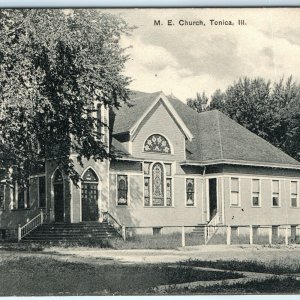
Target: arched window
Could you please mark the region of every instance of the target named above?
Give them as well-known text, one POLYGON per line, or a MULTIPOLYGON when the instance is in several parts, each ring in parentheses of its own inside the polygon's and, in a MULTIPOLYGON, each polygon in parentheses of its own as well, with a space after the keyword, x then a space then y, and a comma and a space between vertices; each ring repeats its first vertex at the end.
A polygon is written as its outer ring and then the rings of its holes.
POLYGON ((170 154, 171 152, 171 148, 169 143, 166 138, 159 134, 154 134, 150 136, 149 136, 145 142, 144 147, 144 151, 147 152, 154 152, 170 154))
POLYGON ((58 184, 63 182, 63 177, 61 171, 58 169, 57 169, 54 176, 53 182, 54 184, 58 184))
POLYGON ((152 205, 155 206, 163 206, 164 204, 164 174, 163 165, 160 163, 156 163, 153 165, 152 174, 152 183, 153 191, 152 189, 153 200, 152 205))
POLYGON ((118 189, 117 192, 117 201, 118 205, 127 205, 128 191, 128 182, 127 175, 118 175, 117 178, 118 189))
POLYGON ((92 169, 88 169, 84 174, 83 177, 83 181, 87 181, 98 182, 98 178, 94 171, 92 169))
POLYGON ((144 206, 172 206, 173 204, 172 197, 173 199, 172 192, 172 180, 173 182, 172 163, 148 162, 143 162, 144 180, 144 206))
POLYGON ((95 172, 91 169, 90 168, 83 174, 82 179, 81 187, 82 215, 82 221, 98 221, 99 217, 98 204, 98 199, 99 195, 98 188, 98 177, 95 172))
POLYGON ((54 210, 55 222, 63 222, 65 221, 65 217, 64 188, 64 184, 62 172, 58 169, 55 172, 53 180, 54 196, 54 210))

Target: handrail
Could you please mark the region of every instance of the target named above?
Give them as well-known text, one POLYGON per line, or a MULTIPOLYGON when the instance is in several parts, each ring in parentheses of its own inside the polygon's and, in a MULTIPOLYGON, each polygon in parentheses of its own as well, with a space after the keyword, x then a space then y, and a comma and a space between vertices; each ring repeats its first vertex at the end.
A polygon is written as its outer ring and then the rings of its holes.
POLYGON ((124 240, 126 240, 126 229, 125 225, 121 225, 119 221, 117 221, 115 217, 114 217, 107 211, 105 212, 103 212, 103 221, 105 221, 112 226, 113 226, 116 231, 121 235, 124 240))
POLYGON ((39 226, 43 224, 44 220, 44 213, 42 209, 39 214, 33 218, 24 225, 22 227, 19 223, 18 230, 18 241, 22 241, 20 240, 27 235, 32 231, 39 226))
POLYGON ((216 214, 210 221, 205 228, 205 244, 207 244, 216 232, 218 229, 218 225, 220 221, 220 218, 218 213, 216 213, 216 214))

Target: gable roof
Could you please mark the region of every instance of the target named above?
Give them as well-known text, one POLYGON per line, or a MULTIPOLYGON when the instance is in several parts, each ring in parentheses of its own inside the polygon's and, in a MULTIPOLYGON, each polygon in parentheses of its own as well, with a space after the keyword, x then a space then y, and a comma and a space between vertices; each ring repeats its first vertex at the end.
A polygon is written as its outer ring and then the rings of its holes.
POLYGON ((136 122, 144 113, 161 93, 161 91, 153 93, 147 93, 135 91, 131 91, 130 99, 127 104, 122 105, 119 109, 115 109, 116 117, 113 126, 113 133, 115 134, 120 133, 129 132, 132 127, 136 122))
MULTIPOLYGON (((186 149, 187 151, 186 160, 183 164, 194 164, 231 163, 260 165, 290 167, 295 167, 300 169, 300 163, 279 149, 237 123, 222 113, 216 110, 198 113, 173 96, 168 96, 167 99, 191 133, 194 138, 186 141, 186 149)), ((128 132, 137 121, 149 108, 162 92, 150 93, 133 92, 130 101, 133 105, 132 107, 122 107, 116 114, 114 128, 114 133, 128 132)))
POLYGON ((176 123, 188 140, 192 140, 193 136, 191 132, 172 105, 167 97, 161 92, 150 94, 150 98, 144 93, 134 92, 132 97, 127 105, 124 105, 119 109, 117 121, 114 126, 114 133, 129 132, 130 136, 134 136, 140 126, 142 122, 145 118, 155 106, 155 105, 161 101, 167 110, 172 116, 176 123), (134 117, 131 116, 134 114, 134 117))

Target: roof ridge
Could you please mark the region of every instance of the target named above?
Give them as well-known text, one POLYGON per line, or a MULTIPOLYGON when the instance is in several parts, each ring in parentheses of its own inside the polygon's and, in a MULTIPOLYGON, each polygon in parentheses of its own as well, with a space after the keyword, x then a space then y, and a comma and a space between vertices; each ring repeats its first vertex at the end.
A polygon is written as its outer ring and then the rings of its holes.
POLYGON ((300 163, 300 162, 285 152, 285 151, 278 147, 274 145, 270 142, 257 134, 253 132, 236 121, 234 120, 224 113, 217 110, 222 116, 223 117, 227 118, 229 121, 233 123, 240 128, 245 130, 251 135, 255 138, 257 138, 263 141, 274 149, 274 151, 275 151, 284 155, 291 159, 293 159, 296 163, 300 163))

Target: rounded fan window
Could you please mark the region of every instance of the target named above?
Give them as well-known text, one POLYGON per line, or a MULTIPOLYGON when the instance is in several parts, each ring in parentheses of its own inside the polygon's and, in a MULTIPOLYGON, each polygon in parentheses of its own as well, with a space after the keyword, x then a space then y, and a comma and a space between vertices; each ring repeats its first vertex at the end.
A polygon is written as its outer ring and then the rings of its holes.
POLYGON ((171 148, 169 143, 166 138, 161 135, 157 134, 152 134, 154 135, 149 136, 145 142, 144 147, 144 151, 147 152, 155 152, 169 154, 171 153, 171 148))

